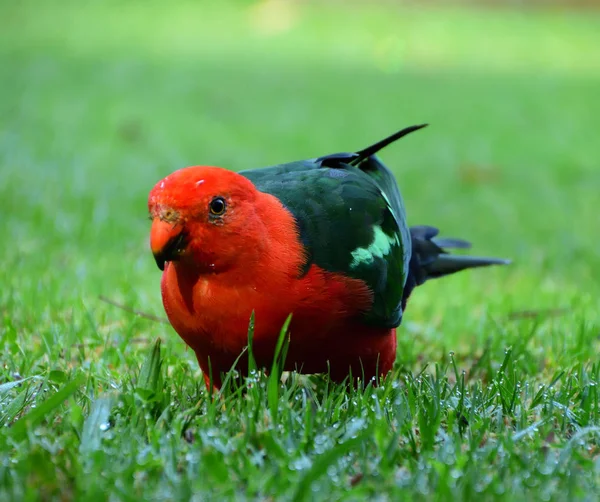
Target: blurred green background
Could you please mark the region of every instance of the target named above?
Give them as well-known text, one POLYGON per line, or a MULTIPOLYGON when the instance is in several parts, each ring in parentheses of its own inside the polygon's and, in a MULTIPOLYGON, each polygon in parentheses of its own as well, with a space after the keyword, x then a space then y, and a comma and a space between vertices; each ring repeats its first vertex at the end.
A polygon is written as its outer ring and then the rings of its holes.
POLYGON ((589 2, 505 2, 375 2, 309 1, 209 2, 0 0, 0 453, 0 500, 101 500, 267 498, 288 499, 293 492, 335 501, 347 497, 388 499, 493 500, 507 494, 516 500, 530 488, 529 500, 590 500, 598 483, 600 283, 599 215, 600 189, 600 12, 589 2), (192 164, 218 165, 236 170, 362 148, 405 126, 425 122, 431 126, 383 150, 380 157, 393 169, 405 199, 409 223, 438 225, 443 234, 473 241, 473 253, 512 258, 512 266, 467 272, 425 285, 413 294, 399 334, 398 368, 393 377, 377 389, 350 391, 315 378, 298 385, 293 377, 279 389, 251 379, 243 398, 231 391, 219 402, 207 394, 194 357, 169 326, 138 317, 99 300, 100 295, 161 317, 160 276, 148 247, 147 193, 157 181, 174 170, 192 164), (150 344, 159 336, 164 340, 160 359, 152 356, 150 344))
MULTIPOLYGON (((598 326, 600 255, 598 251, 600 84, 600 16, 597 11, 555 8, 521 8, 526 4, 511 2, 511 8, 437 3, 355 2, 163 2, 153 1, 1 2, 0 69, 2 80, 0 99, 0 232, 2 236, 1 309, 15 327, 15 337, 30 348, 46 339, 62 344, 91 336, 165 336, 165 326, 111 325, 123 315, 96 300, 101 294, 160 315, 159 273, 147 248, 146 196, 155 182, 173 170, 191 164, 218 165, 236 170, 361 148, 405 126, 426 121, 432 126, 383 151, 381 156, 394 171, 405 199, 410 224, 433 224, 445 234, 472 240, 476 253, 513 258, 515 263, 508 269, 471 272, 429 285, 415 294, 405 323, 405 344, 421 339, 423 347, 472 349, 494 333, 482 328, 491 316, 500 322, 515 310, 565 307, 569 312, 539 334, 541 347, 558 357, 569 339, 587 353, 593 346, 575 337, 580 326, 598 326), (55 324, 71 326, 68 336, 55 324), (96 335, 85 334, 92 321, 96 335)), ((182 352, 183 344, 171 333, 166 336, 182 352)))

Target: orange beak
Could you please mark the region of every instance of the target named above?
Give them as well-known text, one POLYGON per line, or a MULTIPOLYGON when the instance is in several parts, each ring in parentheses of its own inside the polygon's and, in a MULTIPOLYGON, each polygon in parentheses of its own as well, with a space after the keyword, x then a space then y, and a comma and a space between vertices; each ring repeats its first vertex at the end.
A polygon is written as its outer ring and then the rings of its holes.
POLYGON ((152 223, 150 235, 150 246, 158 267, 163 271, 165 262, 177 260, 187 245, 186 236, 181 225, 171 223, 155 218, 152 223))

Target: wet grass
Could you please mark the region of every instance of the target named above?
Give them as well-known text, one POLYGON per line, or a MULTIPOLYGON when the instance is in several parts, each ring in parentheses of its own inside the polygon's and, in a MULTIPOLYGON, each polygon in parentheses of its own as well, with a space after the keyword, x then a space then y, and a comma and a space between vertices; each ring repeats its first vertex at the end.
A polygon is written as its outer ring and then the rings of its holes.
POLYGON ((256 499, 301 500, 496 499, 595 500, 599 485, 599 313, 598 193, 600 186, 597 89, 600 82, 598 16, 545 12, 427 10, 270 4, 211 7, 203 3, 125 3, 1 3, 5 25, 0 34, 0 225, 2 266, 0 277, 0 498, 11 500, 186 500, 256 499), (447 235, 470 239, 477 253, 513 258, 512 267, 471 272, 428 284, 414 293, 400 333, 397 369, 381 387, 334 386, 324 377, 284 376, 284 383, 254 373, 241 387, 232 382, 217 397, 207 394, 195 360, 170 327, 121 310, 98 299, 101 295, 161 317, 159 274, 147 246, 146 196, 155 181, 180 166, 202 163, 240 169, 359 148, 405 125, 426 122, 432 125, 381 154, 397 175, 411 224, 434 224, 447 235))

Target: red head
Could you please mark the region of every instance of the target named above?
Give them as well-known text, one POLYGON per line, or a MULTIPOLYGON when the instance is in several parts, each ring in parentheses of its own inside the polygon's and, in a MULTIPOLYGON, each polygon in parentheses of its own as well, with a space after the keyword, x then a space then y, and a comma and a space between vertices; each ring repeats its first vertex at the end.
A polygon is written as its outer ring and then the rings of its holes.
POLYGON ((188 264, 202 272, 219 272, 237 266, 244 266, 258 254, 263 244, 260 239, 263 235, 261 219, 257 213, 256 200, 259 194, 254 185, 246 178, 238 174, 218 167, 194 166, 178 170, 157 183, 149 194, 148 208, 153 222, 150 237, 151 248, 159 268, 164 269, 165 261, 178 261, 188 264))

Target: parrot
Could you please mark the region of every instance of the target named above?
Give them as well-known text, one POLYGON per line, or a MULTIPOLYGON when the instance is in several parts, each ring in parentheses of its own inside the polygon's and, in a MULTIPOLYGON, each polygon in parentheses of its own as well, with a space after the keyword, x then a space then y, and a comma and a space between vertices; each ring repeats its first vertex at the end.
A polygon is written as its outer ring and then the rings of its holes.
POLYGON ((350 375, 370 382, 389 374, 396 359, 397 335, 412 290, 430 280, 471 268, 507 264, 510 260, 452 254, 447 250, 470 248, 469 241, 438 237, 438 229, 431 226, 408 226, 405 208, 395 177, 376 155, 381 149, 428 124, 408 127, 364 149, 237 172, 219 167, 199 165, 181 168, 159 181, 149 193, 150 247, 162 275, 160 287, 164 308, 171 326, 195 353, 207 386, 221 387, 223 375, 236 363, 240 373, 248 369, 247 349, 249 320, 254 319, 252 350, 257 367, 270 368, 282 328, 289 316, 287 352, 283 370, 309 374, 327 373, 332 381, 341 382, 350 375))

